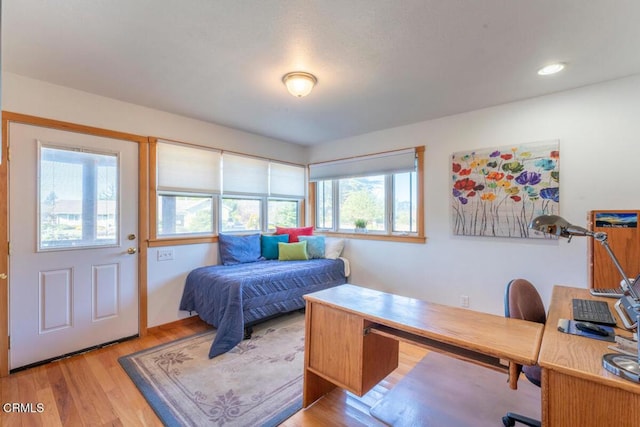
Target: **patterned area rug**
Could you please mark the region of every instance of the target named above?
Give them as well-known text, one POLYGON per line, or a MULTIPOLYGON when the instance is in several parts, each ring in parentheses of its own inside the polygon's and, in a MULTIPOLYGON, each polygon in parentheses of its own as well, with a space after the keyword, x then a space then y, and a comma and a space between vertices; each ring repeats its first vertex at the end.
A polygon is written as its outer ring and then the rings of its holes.
POLYGON ((230 351, 213 359, 207 357, 215 332, 206 332, 119 358, 120 363, 166 426, 276 426, 302 408, 302 391, 304 344, 304 315, 300 313, 286 315, 255 326, 252 339, 243 341, 230 351))

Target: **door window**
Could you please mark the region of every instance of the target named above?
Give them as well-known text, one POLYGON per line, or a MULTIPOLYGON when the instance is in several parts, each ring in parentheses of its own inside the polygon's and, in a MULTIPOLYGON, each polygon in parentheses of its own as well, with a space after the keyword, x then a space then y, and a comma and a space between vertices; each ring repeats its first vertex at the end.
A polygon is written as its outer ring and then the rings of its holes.
POLYGON ((118 244, 119 207, 119 160, 117 154, 93 152, 39 144, 39 175, 38 250, 68 249, 82 247, 112 246, 118 244))

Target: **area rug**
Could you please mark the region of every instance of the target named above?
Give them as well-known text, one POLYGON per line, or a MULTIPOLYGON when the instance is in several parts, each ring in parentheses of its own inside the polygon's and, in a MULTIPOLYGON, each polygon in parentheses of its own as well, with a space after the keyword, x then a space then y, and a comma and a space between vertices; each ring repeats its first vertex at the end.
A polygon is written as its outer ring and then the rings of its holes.
POLYGON ((304 344, 304 315, 300 313, 286 315, 255 326, 252 339, 243 341, 230 351, 213 359, 208 359, 208 353, 215 331, 202 333, 119 358, 120 363, 162 421, 167 426, 276 426, 302 408, 302 391, 304 344))

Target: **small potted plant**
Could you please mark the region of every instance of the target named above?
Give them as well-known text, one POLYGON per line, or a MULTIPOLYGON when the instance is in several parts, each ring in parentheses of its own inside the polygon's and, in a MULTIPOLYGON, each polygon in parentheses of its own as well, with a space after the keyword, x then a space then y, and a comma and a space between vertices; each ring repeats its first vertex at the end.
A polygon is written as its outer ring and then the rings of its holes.
POLYGON ((367 222, 365 219, 356 219, 354 222, 356 232, 366 232, 367 222))

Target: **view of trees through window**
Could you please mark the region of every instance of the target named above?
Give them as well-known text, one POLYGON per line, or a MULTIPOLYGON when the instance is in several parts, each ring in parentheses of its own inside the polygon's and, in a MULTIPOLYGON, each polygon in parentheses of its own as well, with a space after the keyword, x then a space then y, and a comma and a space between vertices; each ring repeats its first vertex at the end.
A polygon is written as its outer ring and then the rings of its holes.
POLYGON ((316 228, 337 231, 349 231, 359 229, 364 225, 367 231, 383 233, 417 233, 417 195, 416 172, 404 173, 320 181, 316 182, 316 228), (334 214, 338 219, 338 226, 334 228, 333 223, 334 214))
POLYGON ((298 202, 293 200, 268 200, 268 230, 275 230, 276 226, 285 227, 298 227, 298 202))
POLYGON ((212 197, 207 195, 203 196, 185 195, 161 194, 158 198, 158 206, 159 206, 157 218, 158 223, 157 227, 159 235, 210 233, 213 231, 213 204, 212 197))
POLYGON ((257 199, 222 198, 222 212, 221 231, 238 231, 261 230, 261 201, 257 199))
POLYGON ((343 179, 339 180, 339 229, 345 229, 356 228, 356 220, 364 220, 367 230, 384 231, 386 227, 384 218, 385 216, 385 176, 374 176, 370 177, 343 179))

